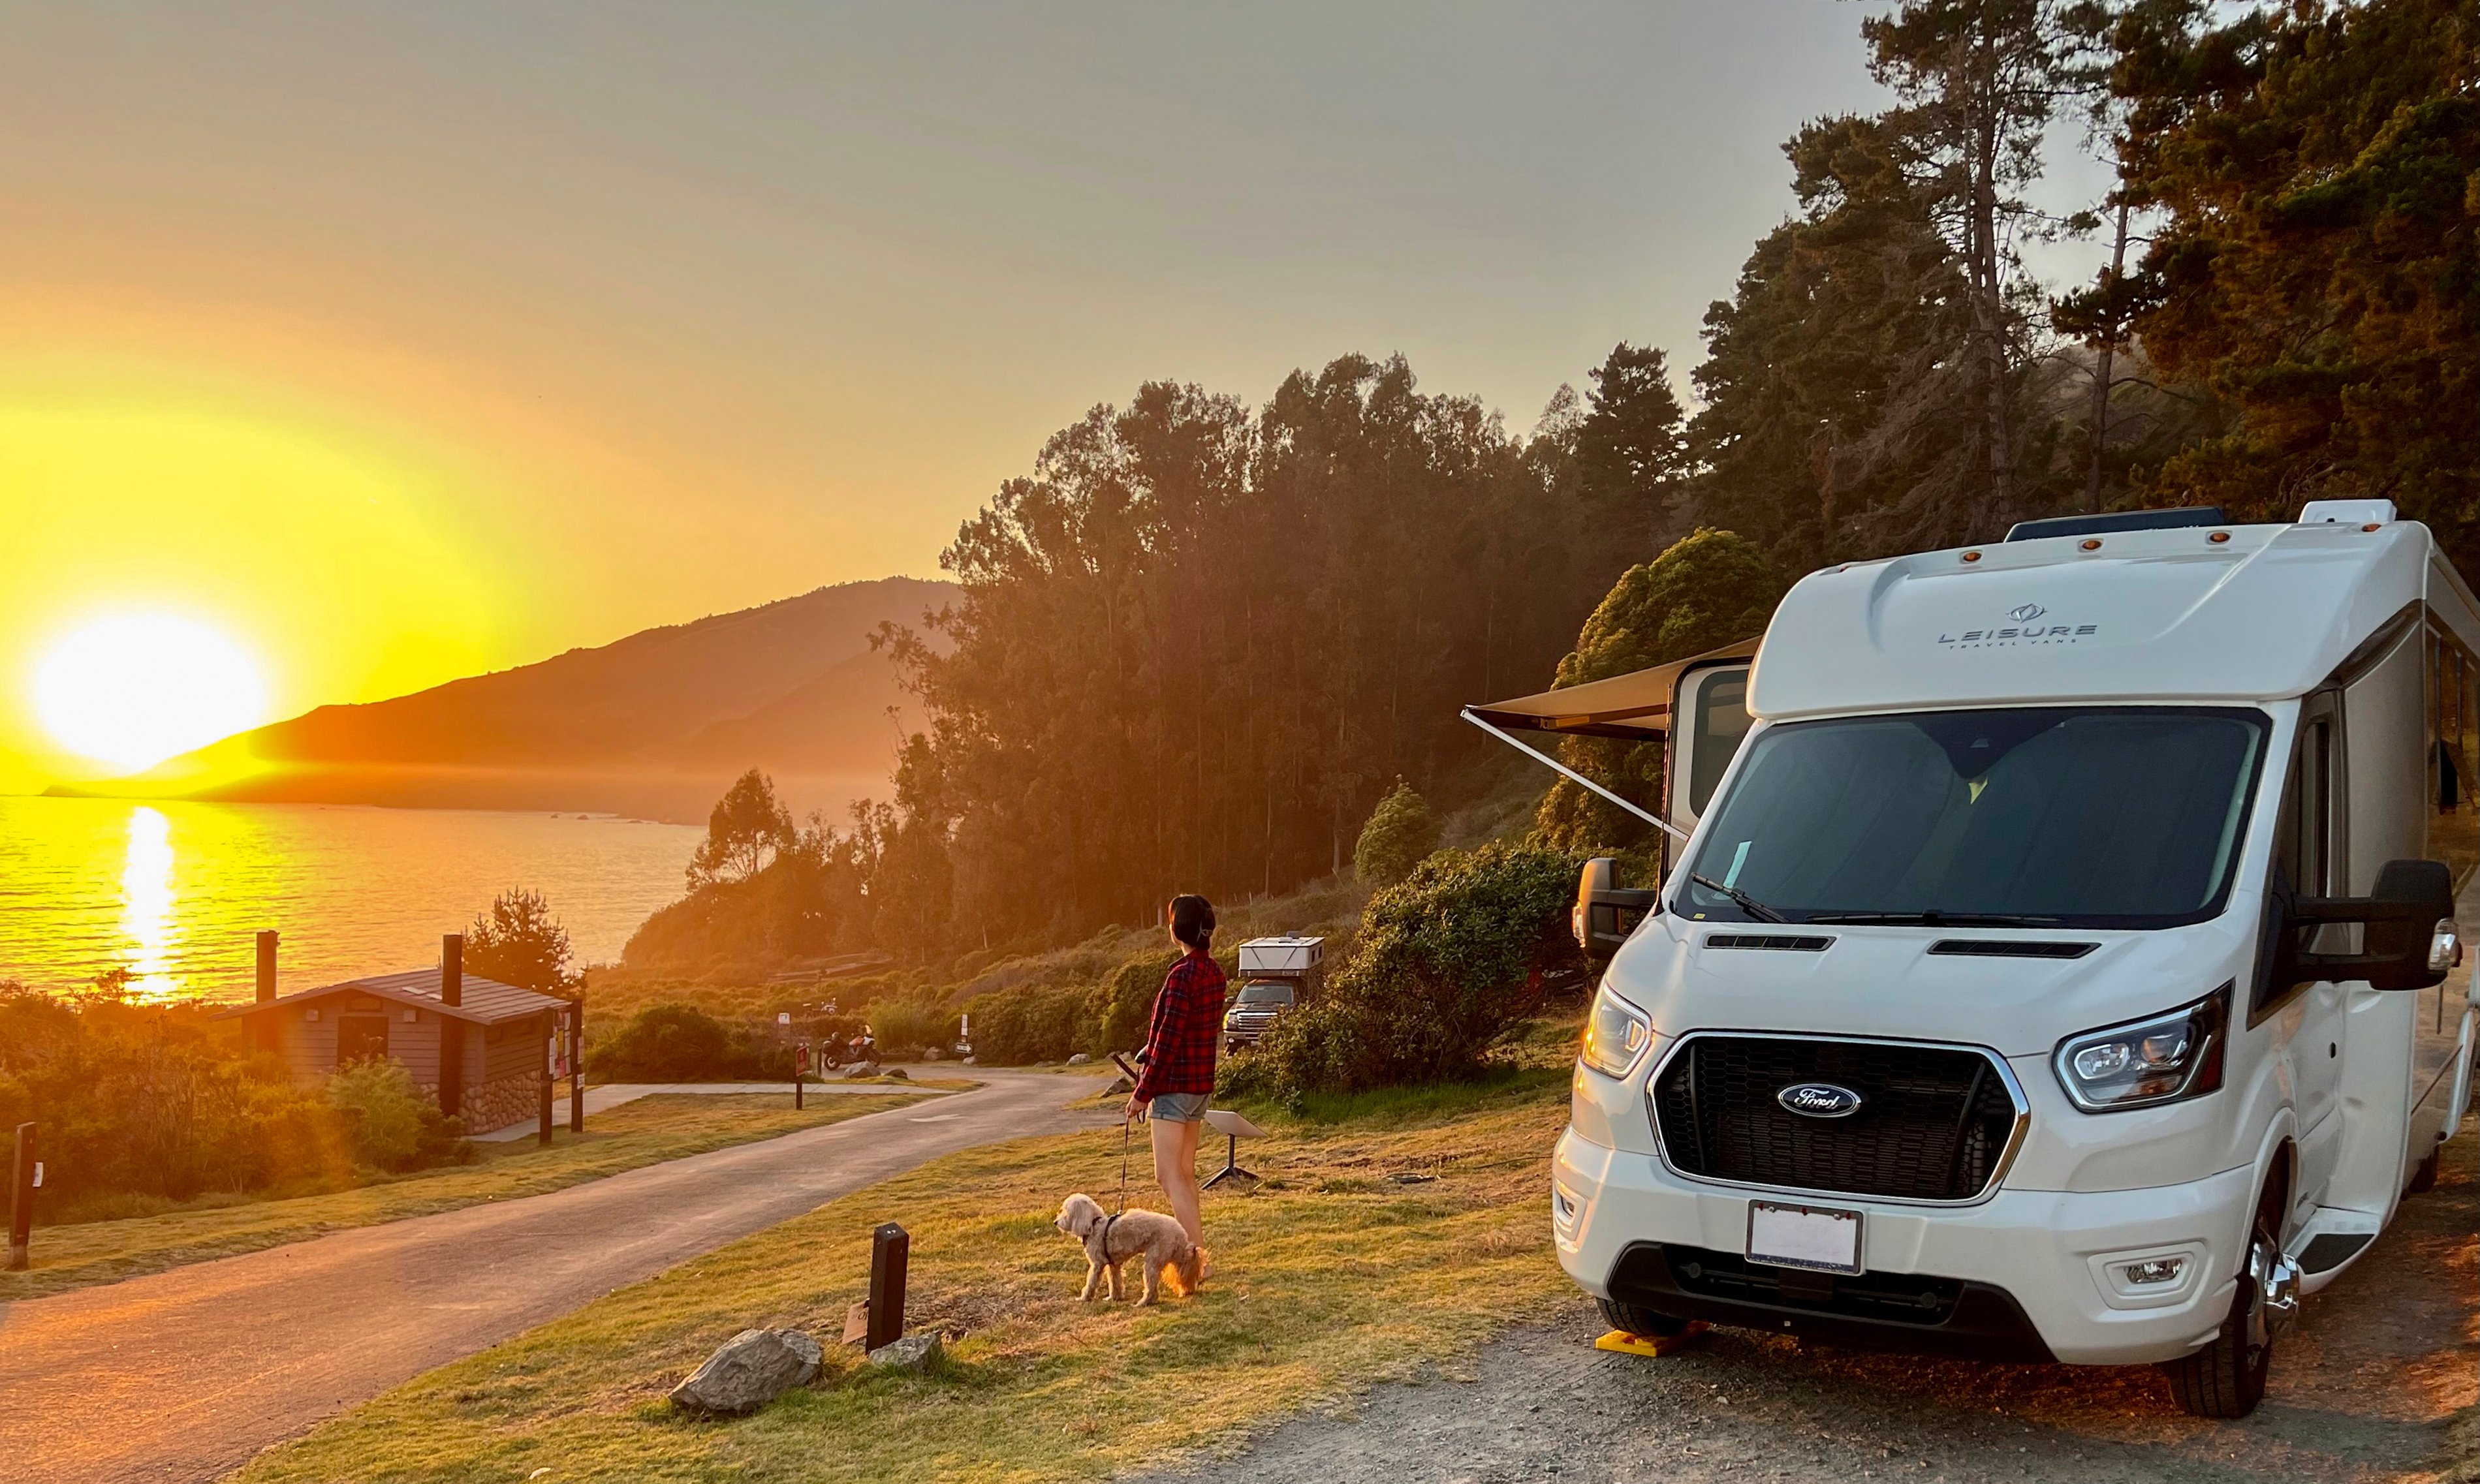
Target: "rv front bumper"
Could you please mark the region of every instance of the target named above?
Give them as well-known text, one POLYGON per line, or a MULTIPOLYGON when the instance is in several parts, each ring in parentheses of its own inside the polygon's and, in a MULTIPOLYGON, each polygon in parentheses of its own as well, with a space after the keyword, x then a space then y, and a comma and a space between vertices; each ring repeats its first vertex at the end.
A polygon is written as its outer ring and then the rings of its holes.
POLYGON ((2111 1365, 2175 1359, 2210 1341, 2230 1310, 2252 1195, 2250 1170, 2236 1169, 2184 1184, 2124 1191, 2076 1192, 2002 1190, 1974 1205, 1936 1208, 1816 1192, 1781 1194, 1782 1200, 1860 1212, 1863 1275, 1835 1281, 1796 1275, 1744 1261, 1749 1200, 1770 1195, 1690 1180, 1670 1172, 1655 1155, 1612 1150, 1568 1129, 1554 1157, 1553 1231, 1561 1265, 1586 1292, 1670 1314, 1855 1345, 2001 1360, 2111 1365), (2131 1287, 2127 1264, 2181 1258, 2176 1280, 2131 1287))

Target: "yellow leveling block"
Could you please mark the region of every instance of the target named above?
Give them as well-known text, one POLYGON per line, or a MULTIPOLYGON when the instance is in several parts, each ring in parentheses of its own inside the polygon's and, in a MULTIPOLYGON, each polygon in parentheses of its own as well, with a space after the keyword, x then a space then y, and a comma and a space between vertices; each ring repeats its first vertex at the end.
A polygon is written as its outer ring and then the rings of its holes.
POLYGON ((1653 1358, 1665 1356, 1685 1346, 1705 1331, 1708 1325, 1703 1321, 1692 1321, 1679 1334, 1666 1337, 1639 1336, 1622 1330, 1612 1330, 1593 1343, 1596 1349, 1653 1358))

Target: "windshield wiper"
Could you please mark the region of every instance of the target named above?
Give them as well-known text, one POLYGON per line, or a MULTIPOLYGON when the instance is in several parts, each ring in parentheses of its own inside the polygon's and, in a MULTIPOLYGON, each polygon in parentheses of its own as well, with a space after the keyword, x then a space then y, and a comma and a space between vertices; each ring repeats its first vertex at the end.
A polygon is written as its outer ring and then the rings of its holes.
POLYGON ((2063 920, 2055 916, 1954 912, 1928 909, 1915 912, 1896 912, 1874 911, 1811 914, 1803 920, 1814 924, 1984 927, 2003 928, 2058 926, 2063 920))
POLYGON ((1699 874, 1690 873, 1689 880, 1723 896, 1753 918, 1773 923, 1785 923, 1789 921, 1780 912, 1736 887, 1716 882, 1699 874))

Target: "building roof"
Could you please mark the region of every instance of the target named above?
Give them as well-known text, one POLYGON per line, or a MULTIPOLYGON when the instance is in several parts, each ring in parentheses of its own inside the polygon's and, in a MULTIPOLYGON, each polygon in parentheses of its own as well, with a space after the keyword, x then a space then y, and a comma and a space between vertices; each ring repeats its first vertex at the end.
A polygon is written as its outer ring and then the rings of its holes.
POLYGON ((2458 632, 2474 626, 2472 599, 2417 523, 2263 525, 2113 532, 2098 538, 2050 537, 1844 565, 1804 577, 1778 606, 1751 678, 1749 711, 1769 721, 1854 712, 2102 701, 2251 703, 2298 697, 2324 682, 2358 648, 2415 613, 2422 600, 2458 632))
POLYGON ((358 992, 478 1024, 494 1024, 566 1008, 567 1001, 469 973, 462 976, 461 1005, 452 1007, 441 1003, 439 969, 426 968, 367 977, 295 992, 268 1002, 237 1006, 218 1013, 219 1019, 301 1004, 345 992, 358 992))

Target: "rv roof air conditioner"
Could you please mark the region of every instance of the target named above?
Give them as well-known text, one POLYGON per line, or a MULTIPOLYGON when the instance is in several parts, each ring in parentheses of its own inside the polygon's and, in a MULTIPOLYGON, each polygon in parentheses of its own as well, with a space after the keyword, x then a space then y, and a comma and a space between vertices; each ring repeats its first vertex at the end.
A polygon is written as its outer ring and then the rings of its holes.
POLYGON ((2302 508, 2298 524, 2342 524, 2346 525, 2391 524, 2398 518, 2393 501, 2383 499, 2312 500, 2302 508))

